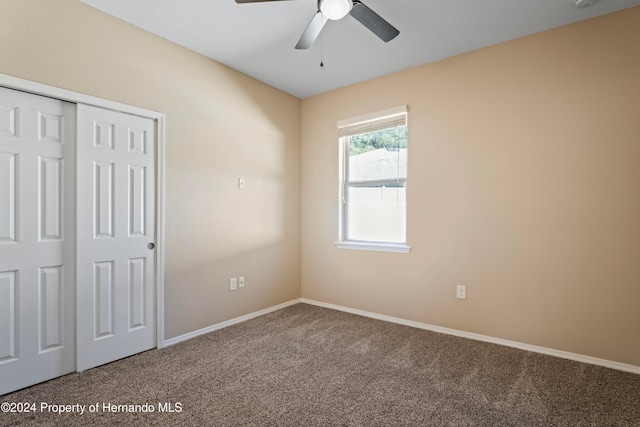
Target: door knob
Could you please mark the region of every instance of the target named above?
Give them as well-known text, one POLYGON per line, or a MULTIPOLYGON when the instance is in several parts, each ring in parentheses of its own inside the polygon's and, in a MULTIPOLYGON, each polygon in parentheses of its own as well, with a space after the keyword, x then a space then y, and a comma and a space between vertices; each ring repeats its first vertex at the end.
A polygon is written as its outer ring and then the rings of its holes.
POLYGON ((155 244, 154 243, 150 243, 147 245, 148 249, 153 250, 155 248, 155 244))

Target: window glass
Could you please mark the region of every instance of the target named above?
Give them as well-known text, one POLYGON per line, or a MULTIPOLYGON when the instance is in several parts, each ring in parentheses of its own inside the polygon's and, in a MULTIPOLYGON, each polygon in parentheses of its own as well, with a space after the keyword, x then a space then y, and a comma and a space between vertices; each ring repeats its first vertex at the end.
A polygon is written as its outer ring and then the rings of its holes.
POLYGON ((340 141, 343 152, 342 161, 342 176, 341 241, 347 242, 406 243, 406 199, 408 144, 406 118, 406 109, 403 113, 362 122, 357 122, 340 129, 341 135, 340 141))
POLYGON ((373 180, 403 178, 407 178, 407 126, 358 135, 349 137, 349 160, 348 177, 349 181, 360 180, 373 180))
POLYGON ((355 187, 349 187, 348 240, 363 241, 392 242, 404 242, 406 233, 406 189, 402 187, 389 187, 381 185, 379 186, 355 187))

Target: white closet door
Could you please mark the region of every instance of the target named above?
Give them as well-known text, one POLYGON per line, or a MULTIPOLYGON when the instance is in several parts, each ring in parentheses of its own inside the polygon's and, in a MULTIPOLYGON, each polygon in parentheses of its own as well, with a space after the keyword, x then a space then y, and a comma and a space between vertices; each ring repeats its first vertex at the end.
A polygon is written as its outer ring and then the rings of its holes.
POLYGON ((155 235, 155 176, 154 168, 155 124, 153 120, 132 115, 78 104, 77 178, 78 182, 77 220, 77 370, 81 371, 156 347, 155 268, 155 252, 153 248, 155 235))
POLYGON ((0 395, 5 393, 75 371, 74 274, 74 172, 75 106, 65 102, 0 87, 0 395))

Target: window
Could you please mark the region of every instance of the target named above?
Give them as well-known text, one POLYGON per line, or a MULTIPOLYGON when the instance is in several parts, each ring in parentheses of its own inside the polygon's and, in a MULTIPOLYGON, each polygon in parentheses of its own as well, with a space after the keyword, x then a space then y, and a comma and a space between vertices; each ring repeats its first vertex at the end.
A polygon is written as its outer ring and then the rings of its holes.
POLYGON ((336 245, 341 248, 406 252, 410 249, 406 244, 406 196, 407 174, 407 110, 405 106, 369 115, 339 122, 338 129, 340 149, 340 236, 336 245))

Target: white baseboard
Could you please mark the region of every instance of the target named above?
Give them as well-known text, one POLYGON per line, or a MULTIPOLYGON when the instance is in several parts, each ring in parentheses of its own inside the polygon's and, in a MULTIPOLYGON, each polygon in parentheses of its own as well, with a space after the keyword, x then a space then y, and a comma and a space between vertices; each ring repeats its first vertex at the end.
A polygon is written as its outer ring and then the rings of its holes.
POLYGON ((403 325, 431 331, 495 344, 543 354, 585 363, 633 373, 640 374, 640 366, 636 366, 608 360, 533 345, 467 332, 394 317, 322 302, 305 298, 301 298, 299 302, 372 318, 403 325))
POLYGON ((345 312, 375 319, 445 334, 481 341, 548 355, 584 363, 600 366, 633 373, 640 374, 640 366, 631 365, 622 363, 539 346, 462 331, 385 315, 304 298, 299 298, 255 312, 226 321, 163 341, 166 347, 211 332, 261 316, 298 303, 304 303, 345 312))
POLYGON ((211 332, 236 324, 261 316, 286 307, 302 302, 300 299, 295 299, 290 301, 274 306, 255 312, 232 319, 207 327, 185 334, 173 338, 167 339, 163 342, 165 347, 185 341, 207 333, 211 332))

